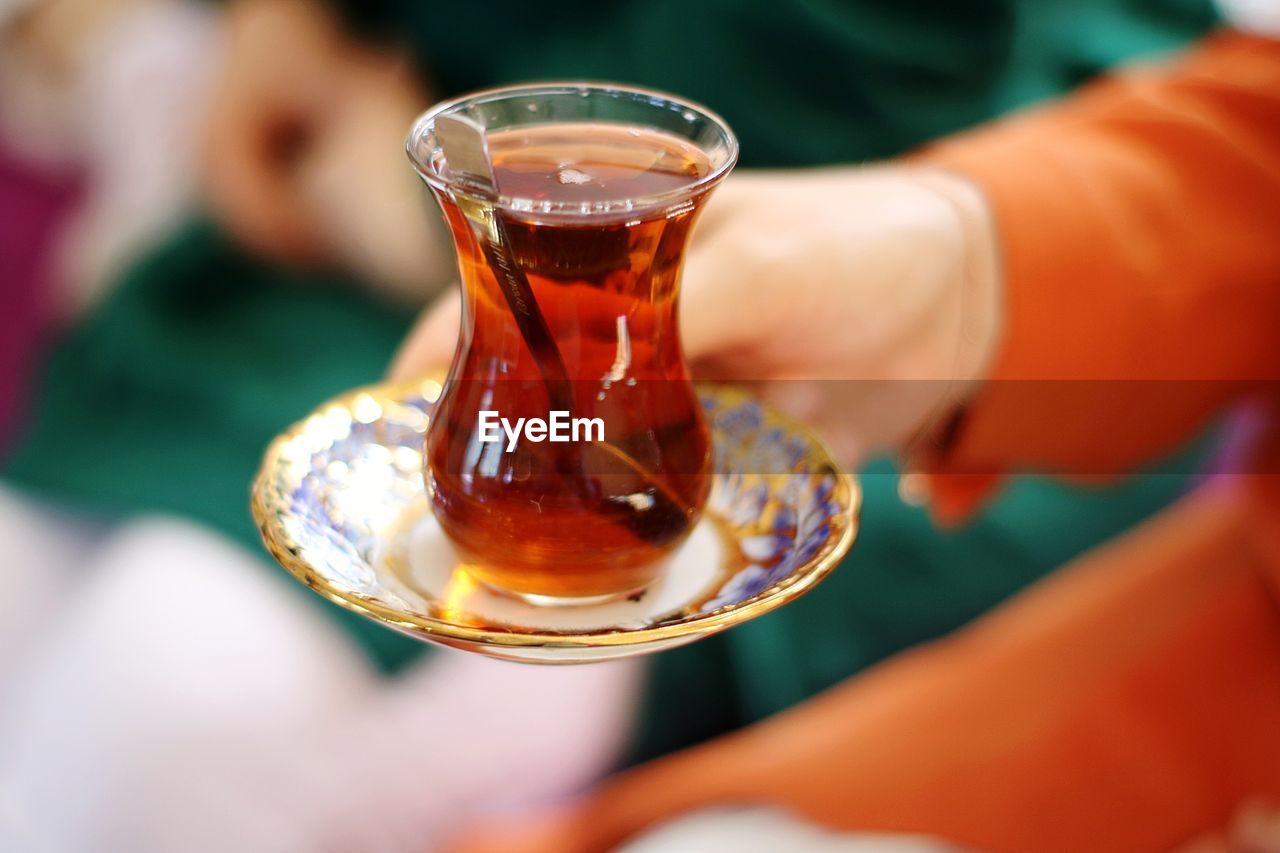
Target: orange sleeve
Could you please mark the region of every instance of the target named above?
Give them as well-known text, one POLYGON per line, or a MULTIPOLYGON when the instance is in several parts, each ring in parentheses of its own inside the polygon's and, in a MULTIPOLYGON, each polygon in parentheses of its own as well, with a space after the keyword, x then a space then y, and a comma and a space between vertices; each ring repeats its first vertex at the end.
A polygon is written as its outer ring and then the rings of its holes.
POLYGON ((934 459, 925 460, 939 514, 953 517, 981 496, 982 486, 1001 471, 1019 467, 1082 476, 1116 474, 1175 446, 1231 400, 1280 374, 1280 42, 1223 32, 1170 66, 1133 69, 1092 86, 1071 98, 945 142, 923 152, 919 160, 965 175, 982 187, 994 212, 1001 250, 1006 309, 1005 328, 993 370, 934 459))
POLYGON ((1182 849, 1185 839, 1226 824, 1236 805, 1250 798, 1280 798, 1280 619, 1260 575, 1265 569, 1245 535, 1250 522, 1237 494, 1204 489, 1144 527, 1081 560, 950 638, 907 652, 767 720, 615 776, 580 800, 516 825, 493 825, 446 848, 457 853, 599 853, 647 827, 693 809, 746 804, 780 807, 827 827, 849 830, 926 833, 979 851, 1106 852, 1182 849))

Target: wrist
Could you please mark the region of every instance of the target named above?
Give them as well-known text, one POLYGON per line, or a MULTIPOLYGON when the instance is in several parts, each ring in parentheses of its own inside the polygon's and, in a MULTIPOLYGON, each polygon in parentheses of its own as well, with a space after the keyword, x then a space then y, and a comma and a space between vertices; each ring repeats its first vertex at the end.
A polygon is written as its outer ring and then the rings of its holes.
POLYGON ((921 167, 912 170, 913 179, 934 192, 947 203, 953 212, 955 233, 963 247, 954 285, 957 290, 955 328, 955 361, 951 374, 959 402, 968 398, 976 387, 989 374, 997 352, 1003 325, 1003 291, 994 216, 985 194, 974 181, 941 168, 921 167))
POLYGON ((939 296, 940 314, 930 347, 935 353, 926 361, 937 366, 927 375, 916 377, 932 384, 927 395, 932 404, 907 437, 902 452, 907 470, 929 470, 946 455, 960 433, 966 407, 990 372, 996 355, 1003 325, 1003 293, 997 250, 994 217, 983 191, 972 181, 942 169, 927 166, 910 168, 905 175, 944 203, 950 215, 945 238, 960 248, 952 253, 947 285, 939 296))

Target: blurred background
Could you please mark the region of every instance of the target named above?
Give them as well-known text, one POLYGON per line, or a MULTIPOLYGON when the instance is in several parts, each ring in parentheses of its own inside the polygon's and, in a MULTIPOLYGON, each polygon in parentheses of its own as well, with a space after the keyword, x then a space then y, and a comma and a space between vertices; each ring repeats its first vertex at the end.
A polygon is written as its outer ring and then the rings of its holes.
POLYGON ((432 103, 478 87, 546 78, 606 79, 664 89, 708 105, 725 117, 741 138, 743 169, 878 161, 1070 89, 1121 62, 1170 54, 1218 25, 1210 0, 977 0, 969 3, 812 0, 657 2, 378 0, 3 0, 0 4, 0 587, 0 846, 7 850, 424 850, 443 828, 497 806, 480 793, 495 772, 526 776, 529 798, 580 786, 609 769, 660 756, 769 717, 901 650, 959 627, 1082 551, 1161 509, 1193 483, 1201 452, 1195 445, 1149 471, 1104 485, 1078 486, 1030 476, 1015 478, 964 528, 943 531, 899 497, 895 463, 877 459, 866 468, 863 540, 820 594, 735 631, 611 675, 509 674, 505 665, 460 663, 343 613, 282 576, 262 551, 247 510, 247 487, 269 438, 328 396, 379 378, 417 313, 454 280, 452 250, 401 149, 411 120, 432 103), (539 695, 511 738, 537 731, 549 754, 515 759, 498 745, 452 757, 460 779, 448 795, 387 778, 411 756, 453 755, 441 731, 478 713, 441 685, 467 685, 496 704, 539 695), (554 693, 591 698, 598 734, 554 704, 554 693), (384 823, 357 843, 342 834, 358 820, 384 823), (322 842, 296 832, 323 825, 322 842))

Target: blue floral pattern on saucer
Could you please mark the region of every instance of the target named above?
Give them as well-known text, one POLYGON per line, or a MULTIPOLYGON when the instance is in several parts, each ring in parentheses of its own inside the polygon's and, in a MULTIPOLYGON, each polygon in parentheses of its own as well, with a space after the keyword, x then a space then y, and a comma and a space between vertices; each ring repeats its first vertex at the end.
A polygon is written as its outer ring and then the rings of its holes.
POLYGON ((653 651, 691 641, 776 608, 811 588, 831 571, 853 542, 859 497, 857 482, 836 467, 824 447, 810 432, 739 389, 699 386, 715 447, 715 481, 703 523, 654 587, 635 600, 595 607, 541 607, 517 604, 472 584, 462 596, 457 572, 449 562, 442 574, 423 568, 446 547, 432 538, 422 473, 422 445, 440 383, 430 379, 409 385, 377 386, 356 391, 325 405, 277 439, 268 450, 253 491, 252 509, 268 549, 289 571, 330 600, 419 638, 513 660, 558 663, 584 662, 653 651))

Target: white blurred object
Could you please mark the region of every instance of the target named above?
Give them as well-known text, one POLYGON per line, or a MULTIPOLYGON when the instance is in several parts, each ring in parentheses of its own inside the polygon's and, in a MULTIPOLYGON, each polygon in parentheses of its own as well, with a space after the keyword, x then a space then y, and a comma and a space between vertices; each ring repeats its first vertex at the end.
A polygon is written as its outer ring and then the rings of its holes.
MULTIPOLYGON (((627 740, 641 668, 636 663, 553 669, 506 664, 458 652, 440 653, 394 683, 381 679, 338 625, 301 596, 292 582, 231 542, 188 522, 160 519, 136 522, 75 558, 82 583, 38 604, 44 632, 26 645, 23 665, 0 703, 0 850, 10 853, 125 851, 132 853, 348 853, 427 853, 436 834, 495 810, 526 808, 577 791, 606 772, 627 740)), ((18 568, 37 573, 64 555, 32 549, 18 568)), ((35 516, 27 508, 3 505, 4 517, 23 522, 35 516)))
POLYGON ((426 664, 383 693, 342 734, 349 757, 332 763, 343 772, 334 781, 331 811, 315 827, 327 850, 378 853, 429 853, 435 840, 490 814, 520 811, 579 792, 612 768, 629 739, 643 665, 634 659, 586 666, 549 667, 494 661, 465 651, 437 650, 426 664))
POLYGON ((0 825, 0 849, 17 853, 40 850, 165 852, 303 850, 310 802, 297 802, 334 726, 374 685, 368 666, 323 615, 301 601, 248 554, 193 525, 173 520, 137 522, 113 538, 95 559, 80 567, 87 575, 78 597, 53 610, 48 640, 17 683, 0 719, 0 790, 7 801, 9 825, 0 825))
POLYGON ((922 836, 876 833, 838 833, 821 828, 782 811, 762 809, 714 809, 697 812, 665 824, 618 849, 618 853, 953 853, 961 848, 922 836))
POLYGON ((38 504, 0 485, 0 587, 4 592, 0 597, 0 708, 6 704, 14 672, 31 651, 33 645, 51 622, 49 618, 70 595, 76 580, 78 566, 100 538, 102 530, 99 526, 38 504))
POLYGON ((1244 31, 1272 37, 1280 38, 1280 0, 1218 0, 1218 4, 1225 19, 1233 26, 1244 31))

